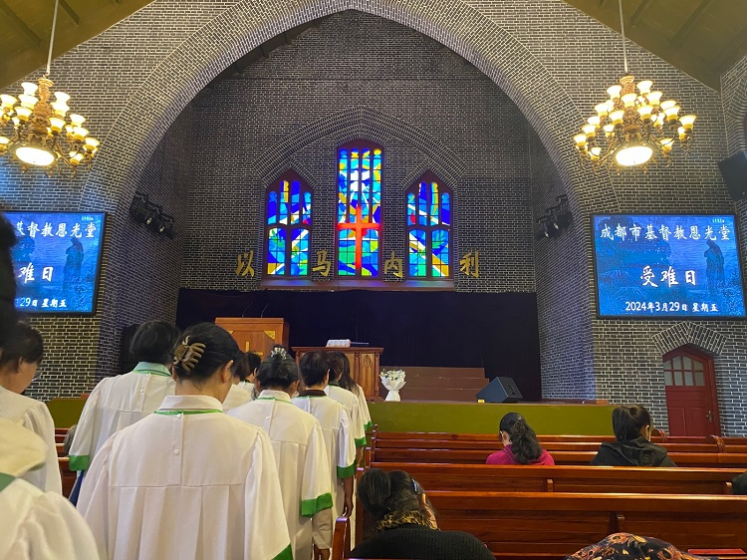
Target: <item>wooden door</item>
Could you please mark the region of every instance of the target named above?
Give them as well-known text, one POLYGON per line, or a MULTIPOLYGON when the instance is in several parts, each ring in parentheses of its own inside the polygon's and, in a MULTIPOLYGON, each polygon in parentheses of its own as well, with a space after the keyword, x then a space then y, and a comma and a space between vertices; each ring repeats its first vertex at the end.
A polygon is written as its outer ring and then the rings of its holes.
POLYGON ((663 366, 670 434, 674 436, 692 436, 721 435, 713 362, 712 358, 692 348, 682 347, 665 355, 663 366))

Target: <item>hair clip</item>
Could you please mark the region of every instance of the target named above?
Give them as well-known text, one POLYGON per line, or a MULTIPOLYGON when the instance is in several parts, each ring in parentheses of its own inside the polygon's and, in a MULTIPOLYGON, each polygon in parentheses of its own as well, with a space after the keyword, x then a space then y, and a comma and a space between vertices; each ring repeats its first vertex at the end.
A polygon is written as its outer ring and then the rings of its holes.
POLYGON ((199 343, 189 344, 189 336, 175 349, 174 356, 174 365, 181 365, 186 372, 190 372, 199 361, 199 360, 203 355, 206 347, 205 344, 199 343))
POLYGON ((282 346, 278 346, 272 349, 270 356, 271 358, 277 355, 280 355, 282 359, 284 359, 288 358, 288 354, 282 346))

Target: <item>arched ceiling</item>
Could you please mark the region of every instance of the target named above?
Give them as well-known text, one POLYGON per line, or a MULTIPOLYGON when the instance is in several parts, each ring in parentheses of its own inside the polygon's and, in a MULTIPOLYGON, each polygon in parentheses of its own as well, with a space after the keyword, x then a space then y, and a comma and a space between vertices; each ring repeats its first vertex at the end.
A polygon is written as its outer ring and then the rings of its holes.
MULTIPOLYGON (((747 53, 747 0, 623 0, 627 35, 635 42, 683 71, 716 90, 720 89, 719 76, 747 53)), ((39 68, 45 63, 54 4, 54 0, 0 0, 0 89, 12 83, 39 68)), ((54 56, 58 56, 102 32, 146 5, 153 0, 61 0, 54 56)), ((617 1, 613 0, 563 0, 609 27, 619 29, 617 1)))

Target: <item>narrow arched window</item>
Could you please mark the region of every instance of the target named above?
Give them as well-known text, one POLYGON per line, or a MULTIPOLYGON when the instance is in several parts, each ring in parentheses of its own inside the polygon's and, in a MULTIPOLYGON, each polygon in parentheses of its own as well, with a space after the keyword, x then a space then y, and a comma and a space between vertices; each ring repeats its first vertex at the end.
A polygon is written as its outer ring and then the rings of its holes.
POLYGON ((266 225, 265 229, 266 247, 266 274, 273 277, 284 276, 307 276, 309 272, 309 261, 311 230, 312 190, 294 171, 289 171, 267 188, 266 195, 266 225))
POLYGON ((354 141, 339 147, 338 152, 337 263, 338 276, 375 277, 379 276, 381 235, 382 148, 369 142, 361 141, 354 141))
POLYGON ((407 190, 407 217, 408 275, 413 278, 424 279, 432 278, 437 279, 449 278, 451 274, 451 221, 453 198, 452 191, 432 173, 428 172, 407 190))

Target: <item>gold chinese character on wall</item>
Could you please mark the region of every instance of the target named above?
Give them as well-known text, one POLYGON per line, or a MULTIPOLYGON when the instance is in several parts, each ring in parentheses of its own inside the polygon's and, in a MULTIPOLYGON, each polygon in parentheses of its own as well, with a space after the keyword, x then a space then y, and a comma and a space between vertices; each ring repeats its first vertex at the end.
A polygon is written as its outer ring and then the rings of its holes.
POLYGON ((466 275, 471 276, 475 278, 479 278, 479 251, 470 251, 460 259, 460 271, 466 275))
POLYGON ((384 274, 392 273, 395 277, 399 278, 403 278, 403 259, 395 257, 395 252, 391 250, 390 258, 385 260, 384 267, 384 274))
POLYGON ((331 268, 331 261, 329 261, 327 256, 328 254, 327 250, 319 250, 316 255, 317 257, 317 265, 311 269, 315 272, 320 272, 322 276, 326 277, 329 275, 331 268))
POLYGON ((247 276, 248 273, 252 278, 256 275, 254 269, 252 266, 254 255, 254 251, 250 250, 249 252, 245 252, 237 256, 237 266, 235 270, 235 276, 247 276))

